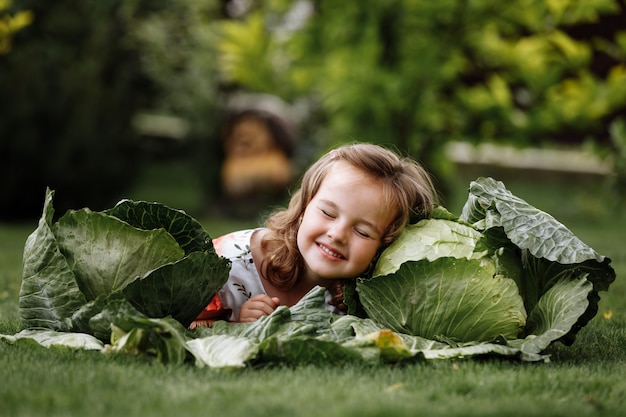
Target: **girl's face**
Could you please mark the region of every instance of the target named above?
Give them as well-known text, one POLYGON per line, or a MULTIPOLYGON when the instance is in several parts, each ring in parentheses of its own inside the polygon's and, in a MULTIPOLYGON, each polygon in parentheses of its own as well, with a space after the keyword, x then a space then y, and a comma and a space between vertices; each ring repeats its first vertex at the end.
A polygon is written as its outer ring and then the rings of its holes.
POLYGON ((297 236, 298 248, 304 259, 306 267, 306 279, 315 284, 325 279, 335 279, 354 278, 366 270, 382 243, 387 229, 394 217, 394 213, 385 202, 381 183, 374 180, 362 171, 343 161, 337 161, 331 168, 314 197, 306 207, 297 236))

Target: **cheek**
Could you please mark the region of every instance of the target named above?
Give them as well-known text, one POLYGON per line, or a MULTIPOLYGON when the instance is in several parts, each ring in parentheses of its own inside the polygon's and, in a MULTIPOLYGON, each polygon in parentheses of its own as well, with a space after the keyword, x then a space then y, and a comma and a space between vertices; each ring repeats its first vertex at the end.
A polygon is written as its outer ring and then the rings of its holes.
POLYGON ((303 235, 302 223, 300 227, 298 230, 296 238, 296 244, 299 251, 301 251, 303 247, 304 242, 303 235))
POLYGON ((310 222, 307 221, 307 216, 305 215, 302 220, 298 229, 296 237, 296 241, 298 249, 301 250, 306 247, 309 237, 311 233, 309 225, 310 222))
POLYGON ((360 254, 359 259, 359 263, 367 267, 371 262, 374 258, 378 250, 379 246, 378 244, 366 244, 356 250, 360 254))
POLYGON ((297 234, 299 240, 301 235, 306 235, 311 234, 314 229, 315 229, 319 222, 314 218, 314 214, 307 208, 301 217, 299 226, 297 234))

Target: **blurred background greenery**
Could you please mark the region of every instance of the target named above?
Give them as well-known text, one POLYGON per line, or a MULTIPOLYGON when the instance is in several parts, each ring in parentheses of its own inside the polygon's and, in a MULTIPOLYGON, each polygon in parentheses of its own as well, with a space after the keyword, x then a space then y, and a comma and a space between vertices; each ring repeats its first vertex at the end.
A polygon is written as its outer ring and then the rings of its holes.
MULTIPOLYGON (((459 162, 449 152, 451 144, 504 145, 514 149, 574 150, 593 154, 607 170, 598 173, 616 201, 622 200, 626 177, 626 0, 512 0, 505 3, 487 0, 365 0, 353 3, 324 0, 60 0, 45 2, 30 0, 0 0, 0 217, 0 221, 28 220, 39 217, 46 186, 56 190, 55 206, 59 214, 70 208, 104 209, 124 197, 161 201, 199 216, 231 215, 238 202, 228 207, 221 165, 227 157, 223 129, 235 108, 263 106, 291 126, 295 151, 289 156, 296 178, 319 154, 340 143, 363 141, 385 144, 422 161, 435 176, 445 199, 458 176, 459 162), (182 190, 176 201, 158 191, 169 185, 182 190)), ((285 194, 262 200, 264 206, 283 203, 285 194)), ((239 196, 239 206, 251 201, 239 196)), ((471 152, 457 146, 457 153, 471 152)))

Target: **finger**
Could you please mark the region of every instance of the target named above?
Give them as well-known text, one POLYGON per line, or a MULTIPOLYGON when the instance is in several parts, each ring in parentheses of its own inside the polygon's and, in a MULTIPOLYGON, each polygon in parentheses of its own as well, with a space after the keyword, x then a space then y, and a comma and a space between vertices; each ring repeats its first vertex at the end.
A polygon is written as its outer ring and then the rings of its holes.
POLYGON ((189 329, 194 329, 202 327, 210 327, 211 323, 212 325, 212 320, 195 320, 190 324, 189 329))
POLYGON ((268 305, 265 301, 269 301, 273 303, 271 300, 260 300, 258 296, 257 299, 251 299, 245 302, 242 306, 240 313, 239 321, 244 322, 255 321, 261 317, 266 316, 272 313, 276 309, 272 305, 268 305))
POLYGON ((258 312, 260 316, 261 315, 268 315, 272 313, 276 308, 273 301, 269 300, 262 301, 252 301, 248 304, 247 308, 252 311, 258 312), (271 302, 269 305, 267 301, 271 302))
POLYGON ((259 302, 260 302, 265 304, 271 307, 272 311, 277 308, 280 304, 280 299, 277 297, 270 297, 269 295, 265 294, 257 294, 249 299, 246 303, 252 303, 256 306, 259 304, 255 304, 259 302))
POLYGON ((249 298, 247 302, 264 302, 268 304, 270 304, 272 299, 269 295, 265 294, 257 294, 249 298))
POLYGON ((269 315, 269 314, 259 310, 242 310, 241 312, 239 321, 242 322, 252 322, 269 315))

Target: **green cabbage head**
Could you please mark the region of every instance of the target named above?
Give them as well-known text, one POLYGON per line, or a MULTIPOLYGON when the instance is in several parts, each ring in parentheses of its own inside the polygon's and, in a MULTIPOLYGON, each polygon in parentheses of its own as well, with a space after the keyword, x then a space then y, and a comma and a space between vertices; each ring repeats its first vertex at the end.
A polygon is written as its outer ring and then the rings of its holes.
POLYGON ((556 339, 571 345, 576 334, 597 312, 599 298, 598 291, 605 290, 616 277, 609 258, 599 255, 549 214, 535 208, 509 192, 502 183, 489 178, 480 178, 470 184, 469 197, 459 219, 440 206, 436 208, 431 218, 409 225, 397 240, 382 252, 371 275, 358 280, 356 286, 359 301, 367 316, 379 324, 400 333, 455 344, 479 343, 505 344, 529 355, 539 354, 556 339))

